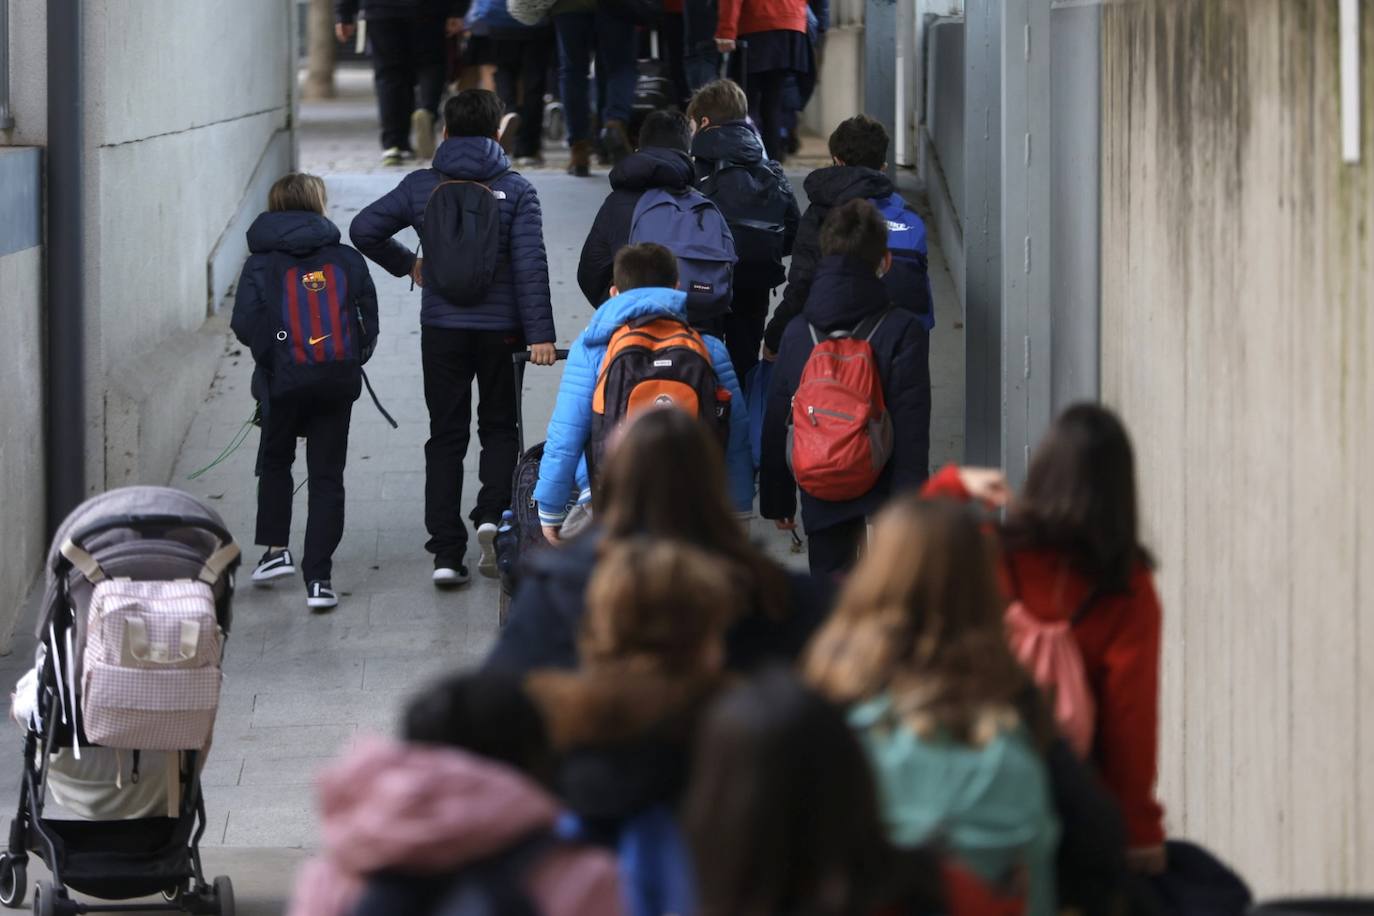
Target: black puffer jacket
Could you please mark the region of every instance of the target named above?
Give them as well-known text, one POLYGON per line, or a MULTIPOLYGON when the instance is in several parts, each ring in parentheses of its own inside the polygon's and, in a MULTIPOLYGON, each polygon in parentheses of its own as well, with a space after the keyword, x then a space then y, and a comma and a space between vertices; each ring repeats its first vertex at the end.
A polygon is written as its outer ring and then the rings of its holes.
POLYGON ((804 187, 809 203, 798 228, 783 297, 765 331, 764 345, 775 354, 779 349, 784 331, 793 318, 800 314, 809 294, 812 279, 820 259, 820 227, 832 208, 855 199, 883 198, 895 192, 890 178, 882 172, 862 167, 832 166, 813 171, 805 180, 804 187))
POLYGON ((596 308, 609 297, 615 255, 629 240, 634 210, 645 191, 656 188, 678 191, 693 186, 695 175, 691 159, 681 150, 649 146, 628 156, 611 171, 609 178, 612 189, 600 208, 583 247, 578 268, 578 283, 590 303, 596 308))
POLYGON ((741 260, 735 271, 736 288, 773 288, 785 278, 782 259, 792 253, 800 218, 797 201, 781 165, 767 157, 759 136, 747 122, 737 121, 699 131, 693 138, 692 152, 699 189, 719 207, 730 225, 741 260), (753 220, 774 225, 782 224, 784 230, 780 257, 765 262, 749 260, 746 253, 749 227, 740 225, 740 220, 753 220))
POLYGON ((366 19, 375 20, 420 17, 445 18, 461 17, 466 13, 470 0, 335 0, 334 4, 336 21, 343 23, 353 23, 357 18, 360 7, 366 19))

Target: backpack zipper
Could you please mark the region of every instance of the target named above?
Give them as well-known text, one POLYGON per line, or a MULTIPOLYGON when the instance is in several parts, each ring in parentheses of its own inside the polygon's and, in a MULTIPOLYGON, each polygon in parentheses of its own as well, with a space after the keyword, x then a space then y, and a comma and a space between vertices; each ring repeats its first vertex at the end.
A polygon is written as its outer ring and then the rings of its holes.
POLYGON ((838 411, 822 408, 818 408, 813 405, 808 405, 807 410, 808 418, 810 419, 813 426, 820 426, 815 416, 826 416, 853 423, 856 418, 851 415, 838 411))

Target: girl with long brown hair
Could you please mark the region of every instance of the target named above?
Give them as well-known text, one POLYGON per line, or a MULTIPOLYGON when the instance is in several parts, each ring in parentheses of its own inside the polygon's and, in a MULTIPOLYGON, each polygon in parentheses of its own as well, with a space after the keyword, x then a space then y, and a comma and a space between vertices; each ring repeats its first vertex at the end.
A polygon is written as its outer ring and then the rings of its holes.
POLYGON ((842 593, 837 609, 808 650, 805 666, 808 679, 832 700, 849 705, 849 720, 867 750, 877 774, 884 815, 892 841, 905 848, 940 839, 956 858, 985 880, 1003 886, 1024 880, 1031 916, 1049 916, 1056 908, 1054 865, 1058 832, 1047 771, 1038 749, 1053 728, 1037 703, 1025 701, 1032 684, 1007 647, 1002 626, 1002 605, 982 529, 966 510, 949 504, 924 502, 913 496, 897 500, 878 518, 868 551, 842 593))

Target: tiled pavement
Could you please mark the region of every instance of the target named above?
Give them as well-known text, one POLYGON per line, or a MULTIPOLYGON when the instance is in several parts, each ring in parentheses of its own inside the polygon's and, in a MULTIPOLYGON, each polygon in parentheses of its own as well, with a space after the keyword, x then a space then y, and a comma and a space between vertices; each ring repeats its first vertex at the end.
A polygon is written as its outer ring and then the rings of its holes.
MULTIPOLYGON (((237 596, 215 743, 204 777, 210 823, 205 845, 246 848, 212 853, 267 881, 265 901, 286 891, 282 858, 269 850, 312 846, 317 840, 311 782, 318 769, 350 746, 361 732, 390 732, 406 699, 436 675, 477 664, 496 637, 496 584, 475 576, 470 587, 442 594, 429 585, 430 559, 423 549, 423 445, 427 432, 419 366, 418 296, 407 283, 374 269, 381 309, 381 341, 368 372, 379 395, 401 427, 387 426, 365 395, 354 408, 347 481, 347 531, 336 557, 334 584, 341 592, 341 606, 330 615, 311 616, 304 607, 303 588, 295 579, 266 591, 243 586, 237 596)), ((184 443, 172 483, 204 498, 221 513, 253 562, 255 430, 235 454, 193 481, 187 475, 213 461, 249 416, 249 359, 228 334, 220 371, 184 443)), ((581 244, 605 190, 604 174, 588 180, 543 171, 532 176, 542 198, 560 345, 565 346, 585 324, 591 310, 576 287, 575 270, 581 244)), ((939 324, 931 347, 935 394, 932 461, 936 466, 960 453, 963 376, 962 320, 938 249, 932 252, 939 324)), ((327 173, 332 217, 344 227, 358 209, 393 186, 399 172, 330 173, 329 154, 312 143, 311 121, 329 120, 331 104, 353 119, 357 145, 371 144, 368 111, 347 100, 307 109, 302 147, 303 167, 327 173)), ((544 427, 551 409, 560 370, 532 368, 526 376, 526 419, 533 436, 544 427)), ((0 680, 18 678, 33 647, 24 624, 12 654, 0 659, 0 680)), ((770 524, 754 520, 753 531, 779 558, 800 561, 770 524)), ((0 768, 0 811, 10 811, 17 793, 18 765, 0 768)), ((0 729, 0 761, 17 761, 19 740, 14 729, 0 729)), ((294 498, 293 547, 301 548, 306 492, 294 498)), ((471 503, 477 451, 474 437, 464 497, 471 503)))

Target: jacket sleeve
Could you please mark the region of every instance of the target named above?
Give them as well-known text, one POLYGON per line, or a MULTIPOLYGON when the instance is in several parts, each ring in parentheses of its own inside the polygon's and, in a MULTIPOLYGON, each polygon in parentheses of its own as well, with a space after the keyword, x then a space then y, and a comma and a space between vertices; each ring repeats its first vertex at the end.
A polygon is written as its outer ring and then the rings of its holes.
POLYGON ((579 338, 571 348, 548 429, 543 457, 540 464, 539 477, 534 494, 542 524, 559 526, 566 516, 571 495, 577 482, 579 468, 591 430, 592 401, 597 369, 583 340, 579 338))
POLYGON ((352 244, 364 255, 377 263, 394 276, 405 277, 412 271, 417 255, 392 237, 414 224, 407 177, 391 191, 359 212, 350 225, 349 233, 352 244))
POLYGON ((334 7, 336 21, 340 23, 351 23, 355 22, 358 12, 359 0, 335 0, 334 7))
POLYGON ((715 38, 733 40, 738 37, 738 26, 743 0, 719 0, 718 21, 715 38))
POLYGON ((754 467, 750 443, 748 411, 739 381, 725 345, 716 338, 707 336, 706 341, 711 351, 713 365, 719 384, 729 392, 731 399, 730 423, 726 459, 732 501, 737 511, 744 513, 752 512, 754 500, 754 467))
POLYGON ((819 257, 819 218, 815 208, 811 206, 802 217, 797 229, 788 276, 788 281, 781 300, 765 331, 764 343, 772 352, 778 352, 784 332, 793 318, 800 314, 807 298, 819 257))
POLYGON ((616 248, 611 225, 614 206, 613 195, 605 200, 598 212, 584 244, 579 261, 577 275, 579 286, 590 304, 595 308, 600 306, 608 297, 613 278, 613 268, 616 248))
POLYGON ((380 333, 378 301, 375 286, 365 263, 360 256, 357 260, 358 279, 356 288, 358 292, 355 301, 362 332, 361 362, 365 364, 372 356, 380 333))
POLYGON ((892 487, 894 493, 918 489, 929 478, 929 435, 931 404, 928 353, 929 340, 927 333, 913 317, 909 323, 909 329, 900 342, 885 389, 887 404, 892 420, 894 435, 892 487))
POLYGON ((927 499, 947 499, 957 501, 966 502, 971 500, 971 496, 963 484, 959 474, 959 468, 956 464, 950 463, 941 468, 938 472, 930 477, 922 487, 921 496, 927 499))
POLYGON ((1157 766, 1159 677, 1162 613, 1152 577, 1143 573, 1134 580, 1131 602, 1122 612, 1122 619, 1109 644, 1103 660, 1104 674, 1098 694, 1098 716, 1097 755, 1102 777, 1122 807, 1130 847, 1152 847, 1164 842, 1163 811, 1154 796, 1157 766))
POLYGON ((510 252, 513 268, 518 310, 527 343, 553 343, 556 339, 550 292, 548 262, 542 227, 542 208, 536 191, 530 184, 518 200, 510 234, 510 252))
POLYGON ((784 257, 793 255, 800 219, 800 211, 794 192, 781 167, 779 165, 776 171, 779 178, 780 188, 787 198, 788 205, 784 220, 784 257))
POLYGON ((787 423, 791 408, 791 401, 797 386, 799 369, 789 363, 800 363, 801 359, 788 352, 784 343, 771 379, 761 441, 761 462, 759 484, 761 514, 768 519, 794 518, 796 513, 796 485, 786 458, 787 423))
POLYGON ((241 273, 235 289, 235 300, 231 317, 231 329, 240 343, 249 348, 256 359, 258 355, 255 347, 258 338, 259 326, 264 314, 266 306, 255 270, 254 259, 250 257, 241 273))

